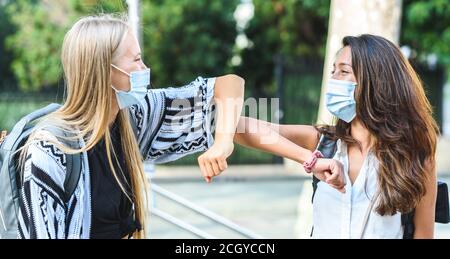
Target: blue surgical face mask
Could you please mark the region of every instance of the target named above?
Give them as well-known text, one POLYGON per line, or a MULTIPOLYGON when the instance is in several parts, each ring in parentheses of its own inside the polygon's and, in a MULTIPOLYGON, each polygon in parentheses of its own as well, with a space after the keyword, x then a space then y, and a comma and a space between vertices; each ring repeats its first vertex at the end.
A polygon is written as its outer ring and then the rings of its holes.
POLYGON ((356 117, 356 103, 354 97, 355 88, 357 84, 353 82, 333 79, 329 79, 327 87, 326 96, 326 106, 330 113, 342 120, 349 123, 356 117))
POLYGON ((130 91, 126 92, 124 91, 118 90, 113 86, 111 87, 115 90, 118 103, 120 109, 123 109, 139 103, 143 99, 144 99, 148 91, 146 87, 150 85, 150 70, 149 68, 142 70, 128 73, 123 70, 112 64, 110 65, 130 77, 130 91))

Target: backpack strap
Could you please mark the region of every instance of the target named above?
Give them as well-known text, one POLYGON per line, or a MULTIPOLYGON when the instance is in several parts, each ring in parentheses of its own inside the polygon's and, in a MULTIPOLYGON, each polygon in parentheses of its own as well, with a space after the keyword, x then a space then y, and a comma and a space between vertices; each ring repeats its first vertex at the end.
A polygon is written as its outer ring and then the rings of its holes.
POLYGON ((20 141, 20 137, 27 126, 32 122, 43 117, 44 116, 49 114, 55 111, 61 107, 61 105, 54 103, 53 103, 41 109, 35 111, 27 115, 20 120, 13 128, 3 144, 3 148, 7 150, 12 150, 14 146, 15 146, 17 141, 20 141))
MULTIPOLYGON (((336 145, 337 141, 332 139, 332 138, 323 134, 320 137, 319 142, 316 149, 317 150, 321 152, 324 158, 330 158, 334 157, 335 154, 337 149, 336 150, 336 145)), ((321 181, 316 177, 313 175, 312 183, 313 191, 311 201, 313 204, 315 194, 318 187, 318 183, 321 181)), ((314 230, 314 225, 311 230, 310 236, 312 237, 314 230)))
MULTIPOLYGON (((322 134, 321 136, 317 147, 316 150, 320 151, 323 154, 324 158, 330 158, 334 157, 335 154, 337 149, 336 150, 336 145, 337 141, 328 136, 322 134)), ((312 202, 313 202, 315 194, 318 184, 320 181, 318 178, 313 175, 313 179, 312 183, 313 187, 312 202)))
POLYGON ((414 237, 415 228, 414 225, 414 218, 415 212, 413 209, 413 211, 407 214, 402 214, 401 217, 401 223, 403 227, 404 231, 403 232, 403 239, 413 239, 414 237))
POLYGON ((66 168, 67 172, 66 173, 66 177, 64 183, 64 202, 69 202, 78 184, 81 174, 81 172, 82 154, 80 153, 76 154, 70 154, 66 155, 67 166, 66 168))
MULTIPOLYGON (((65 203, 69 202, 78 184, 79 180, 81 176, 82 164, 82 153, 75 154, 65 154, 66 158, 66 176, 64 182, 64 195, 63 200, 65 203)), ((64 136, 68 137, 72 134, 69 134, 63 130, 55 127, 48 127, 44 129, 57 136, 64 136)), ((62 140, 62 143, 74 149, 79 149, 80 145, 78 141, 72 141, 62 140)))
POLYGON ((435 217, 435 222, 439 223, 446 224, 450 223, 450 208, 448 187, 446 183, 441 181, 438 181, 437 186, 437 195, 435 217))

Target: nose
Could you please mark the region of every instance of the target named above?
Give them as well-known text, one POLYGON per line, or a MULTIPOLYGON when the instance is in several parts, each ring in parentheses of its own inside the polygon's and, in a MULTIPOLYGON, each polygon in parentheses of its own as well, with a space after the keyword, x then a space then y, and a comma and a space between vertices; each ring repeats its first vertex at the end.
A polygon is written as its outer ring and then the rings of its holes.
POLYGON ((140 69, 143 70, 144 70, 148 68, 145 64, 145 62, 144 64, 141 60, 140 69))

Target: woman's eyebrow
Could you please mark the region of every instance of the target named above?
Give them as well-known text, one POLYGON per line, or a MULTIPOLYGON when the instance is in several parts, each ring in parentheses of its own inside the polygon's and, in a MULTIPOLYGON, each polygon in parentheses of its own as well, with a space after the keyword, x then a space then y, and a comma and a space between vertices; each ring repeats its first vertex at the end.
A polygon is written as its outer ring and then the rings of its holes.
POLYGON ((341 66, 344 65, 352 67, 353 66, 347 63, 342 62, 338 64, 341 66))

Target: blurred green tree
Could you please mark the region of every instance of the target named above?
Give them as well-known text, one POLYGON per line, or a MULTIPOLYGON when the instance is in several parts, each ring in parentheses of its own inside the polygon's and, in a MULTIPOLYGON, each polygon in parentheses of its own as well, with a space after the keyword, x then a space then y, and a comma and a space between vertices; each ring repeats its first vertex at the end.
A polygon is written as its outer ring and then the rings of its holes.
POLYGON ((216 1, 204 0, 147 0, 142 2, 143 30, 144 59, 152 71, 152 84, 157 86, 180 85, 190 81, 197 75, 206 76, 218 76, 230 71, 229 64, 237 34, 236 25, 233 15, 239 0, 216 1))
POLYGON ((430 54, 435 55, 437 63, 445 68, 447 73, 447 81, 450 82, 450 1, 446 0, 404 0, 404 10, 402 20, 401 44, 410 46, 415 53, 414 57, 418 62, 425 63, 430 54))
POLYGON ((17 31, 12 36, 8 37, 6 42, 7 46, 14 54, 14 58, 11 67, 14 72, 18 82, 20 90, 25 91, 36 91, 56 83, 60 76, 60 69, 59 52, 60 46, 64 33, 64 26, 68 24, 67 17, 63 11, 65 9, 54 5, 47 5, 45 1, 39 1, 20 0, 12 2, 8 7, 7 10, 11 17, 13 24, 17 27, 17 31))
POLYGON ((24 92, 34 92, 55 86, 61 78, 60 51, 64 36, 71 23, 80 16, 85 14, 97 12, 110 12, 125 11, 122 1, 112 1, 72 0, 68 1, 60 0, 18 0, 12 2, 7 6, 6 11, 11 17, 11 21, 17 28, 16 32, 7 38, 6 43, 7 47, 13 53, 14 57, 11 67, 19 84, 19 89, 24 92))
MULTIPOLYGON (((144 53, 146 62, 152 69, 152 82, 157 85, 167 85, 182 84, 192 80, 195 75, 216 76, 230 71, 229 64, 236 36, 236 23, 233 17, 233 13, 240 0, 217 1, 199 0, 165 0, 153 1, 142 1, 142 20, 144 32, 144 53)), ((79 17, 88 14, 126 12, 126 2, 122 0, 109 1, 103 0, 18 0, 11 3, 6 12, 11 15, 12 23, 17 27, 17 31, 7 39, 7 46, 14 55, 14 59, 11 66, 18 81, 20 90, 27 92, 33 92, 52 87, 58 83, 61 78, 60 51, 63 38, 65 33, 71 24, 79 17)))
POLYGON ((7 8, 11 3, 8 1, 2 3, 0 2, 0 78, 2 79, 0 82, 0 88, 4 90, 7 89, 11 89, 15 85, 13 72, 12 71, 10 65, 13 59, 12 53, 6 49, 5 43, 5 39, 15 31, 15 28, 11 22, 11 19, 9 15, 6 11, 7 8))
POLYGON ((254 8, 254 18, 249 22, 248 27, 244 32, 250 41, 249 47, 241 50, 242 64, 235 69, 241 74, 246 78, 246 83, 254 88, 254 95, 259 96, 263 93, 271 92, 275 92, 274 81, 274 61, 275 55, 281 55, 286 58, 291 59, 297 59, 301 57, 323 59, 325 51, 330 0, 253 0, 254 8))

